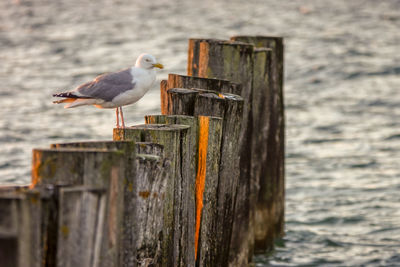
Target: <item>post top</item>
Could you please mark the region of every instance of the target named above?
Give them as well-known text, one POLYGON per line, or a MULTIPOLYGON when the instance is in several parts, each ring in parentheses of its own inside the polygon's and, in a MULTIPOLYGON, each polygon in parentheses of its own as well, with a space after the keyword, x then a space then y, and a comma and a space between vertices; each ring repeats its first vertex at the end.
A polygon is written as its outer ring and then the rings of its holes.
POLYGON ((130 127, 128 127, 124 129, 118 129, 121 130, 127 130, 125 131, 134 130, 148 130, 167 131, 176 131, 185 130, 190 128, 190 126, 178 124, 139 124, 141 125, 137 125, 130 127))

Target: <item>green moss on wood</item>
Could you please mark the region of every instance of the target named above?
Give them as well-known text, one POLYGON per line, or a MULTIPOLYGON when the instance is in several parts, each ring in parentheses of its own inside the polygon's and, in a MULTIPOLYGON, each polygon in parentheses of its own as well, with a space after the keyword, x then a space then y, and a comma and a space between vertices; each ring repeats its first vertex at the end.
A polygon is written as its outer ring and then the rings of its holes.
POLYGON ((69 234, 69 227, 65 225, 62 225, 60 228, 60 230, 62 234, 63 238, 67 238, 69 234))
POLYGON ((54 178, 55 174, 57 170, 57 157, 55 156, 51 156, 53 157, 48 157, 45 161, 41 162, 37 168, 37 171, 40 176, 46 179, 49 179, 54 178))
POLYGON ((111 169, 113 165, 113 164, 112 160, 103 160, 100 167, 101 178, 104 179, 108 179, 109 175, 110 175, 111 169))

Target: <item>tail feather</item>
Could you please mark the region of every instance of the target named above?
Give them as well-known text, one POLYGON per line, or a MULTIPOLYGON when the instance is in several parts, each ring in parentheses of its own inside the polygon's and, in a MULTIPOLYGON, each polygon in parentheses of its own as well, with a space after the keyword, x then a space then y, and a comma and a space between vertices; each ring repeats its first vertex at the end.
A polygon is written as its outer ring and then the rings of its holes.
POLYGON ((91 105, 98 104, 104 101, 90 97, 82 96, 75 95, 74 92, 65 92, 63 93, 53 94, 53 97, 61 97, 65 99, 63 99, 55 101, 52 102, 56 104, 68 103, 63 107, 66 108, 72 108, 84 105, 91 105))
POLYGON ((85 105, 93 105, 98 103, 99 101, 100 100, 92 99, 71 99, 74 101, 70 101, 64 108, 72 108, 85 105))
POLYGON ((76 95, 72 92, 65 92, 63 93, 53 94, 53 97, 61 97, 75 99, 89 99, 92 97, 80 96, 76 95))
POLYGON ((52 102, 55 104, 68 103, 73 102, 77 99, 71 98, 67 98, 65 99, 54 101, 52 102))

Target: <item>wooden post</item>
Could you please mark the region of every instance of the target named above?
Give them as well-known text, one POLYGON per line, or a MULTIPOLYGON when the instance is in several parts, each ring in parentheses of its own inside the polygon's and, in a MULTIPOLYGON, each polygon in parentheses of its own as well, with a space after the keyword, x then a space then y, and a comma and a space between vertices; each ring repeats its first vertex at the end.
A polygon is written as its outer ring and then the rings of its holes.
POLYGON ((189 115, 193 114, 194 110, 194 101, 196 96, 199 92, 188 89, 180 88, 172 88, 168 89, 167 98, 162 99, 166 99, 164 105, 168 108, 162 112, 165 115, 171 115, 175 114, 184 115, 189 115))
MULTIPOLYGON (((161 111, 163 115, 173 115, 171 114, 189 115, 193 113, 193 103, 188 102, 193 98, 190 91, 186 91, 186 98, 182 96, 177 96, 171 91, 168 95, 167 93, 170 89, 177 90, 183 90, 193 88, 216 91, 217 92, 229 93, 233 94, 240 95, 242 90, 242 85, 238 83, 230 82, 232 81, 218 79, 198 77, 189 76, 174 74, 169 74, 167 81, 163 80, 160 85, 161 103, 161 111), (168 104, 174 102, 174 106, 172 107, 168 104), (181 109, 184 107, 186 109, 181 109)), ((179 91, 180 93, 184 93, 185 91, 179 91)))
POLYGON ((158 144, 147 142, 117 141, 95 141, 93 142, 83 142, 59 144, 52 145, 55 147, 70 147, 87 148, 110 149, 117 149, 125 151, 128 169, 126 173, 124 185, 124 210, 123 247, 121 250, 123 266, 140 266, 147 263, 156 265, 161 263, 161 254, 162 256, 160 235, 162 235, 163 225, 163 200, 165 196, 168 168, 168 163, 163 158, 163 146, 158 144), (136 157, 132 163, 131 157, 136 157), (137 152, 135 156, 135 148, 137 152))
MULTIPOLYGON (((182 203, 182 183, 183 179, 188 179, 182 170, 190 165, 190 157, 185 158, 182 156, 185 149, 188 148, 189 137, 187 134, 189 127, 182 125, 163 125, 145 124, 122 129, 118 128, 114 129, 114 140, 125 140, 144 141, 158 143, 164 146, 164 154, 166 159, 170 160, 171 166, 167 183, 164 211, 163 251, 163 257, 162 264, 165 266, 192 266, 193 260, 186 254, 187 248, 178 246, 182 244, 181 240, 182 234, 181 232, 182 226, 178 224, 182 221, 179 207, 186 204, 182 203)), ((189 156, 192 153, 186 152, 189 156)))
POLYGON ((183 254, 186 254, 187 264, 194 265, 195 259, 195 234, 194 236, 196 219, 195 210, 195 186, 197 166, 198 129, 198 123, 196 118, 188 116, 171 116, 156 115, 152 116, 145 116, 145 120, 147 124, 176 124, 190 126, 187 130, 187 142, 185 142, 185 147, 182 147, 182 153, 181 157, 186 159, 188 159, 182 162, 182 180, 180 185, 181 189, 181 199, 174 203, 176 210, 180 211, 180 217, 175 217, 180 222, 174 226, 179 225, 180 229, 176 229, 175 232, 180 232, 180 237, 175 240, 175 242, 180 242, 179 246, 184 249, 183 254))
MULTIPOLYGON (((270 95, 270 88, 269 84, 270 77, 268 74, 270 71, 269 65, 271 58, 271 49, 257 48, 254 52, 253 81, 252 110, 252 131, 251 142, 252 152, 251 156, 250 185, 249 203, 250 201, 249 228, 250 237, 249 242, 250 252, 254 252, 256 216, 257 205, 259 193, 260 182, 265 176, 266 171, 268 150, 268 136, 270 109, 269 105, 270 95)), ((263 224, 258 224, 258 228, 266 229, 265 223, 263 224)))
POLYGON ((205 116, 199 116, 199 137, 198 164, 196 180, 196 227, 195 246, 197 249, 197 266, 212 266, 217 258, 219 246, 221 245, 216 242, 216 226, 217 218, 218 196, 219 174, 220 155, 221 151, 222 129, 222 121, 220 118, 205 116))
POLYGON ((41 246, 41 220, 40 216, 41 212, 41 204, 39 192, 27 192, 15 190, 6 190, 2 189, 0 193, 0 261, 2 266, 14 266, 18 267, 29 266, 37 267, 41 266, 41 259, 42 253, 41 246))
POLYGON ((229 250, 230 252, 230 243, 226 241, 231 239, 233 234, 233 230, 235 203, 237 196, 237 192, 239 184, 239 148, 238 141, 240 136, 243 107, 243 100, 241 97, 227 94, 217 94, 209 92, 203 92, 197 97, 195 107, 195 115, 200 115, 217 116, 223 118, 223 131, 221 145, 221 157, 219 175, 218 195, 217 218, 217 242, 220 246, 217 261, 219 266, 226 266, 230 259, 229 250))
MULTIPOLYGON (((237 144, 239 138, 241 126, 243 107, 243 99, 239 96, 198 89, 185 89, 191 91, 197 91, 199 94, 192 94, 195 98, 195 102, 193 115, 199 115, 220 117, 223 119, 222 126, 223 130, 221 144, 218 186, 217 215, 215 223, 215 243, 218 247, 214 251, 210 251, 205 257, 204 261, 208 261, 219 266, 227 265, 229 258, 229 242, 225 242, 230 239, 232 232, 232 227, 236 193, 239 174, 239 147, 237 144)), ((178 94, 176 97, 179 101, 179 90, 172 89, 167 92, 174 90, 174 94, 178 94)), ((173 107, 175 102, 168 104, 173 107)))
MULTIPOLYGON (((217 205, 217 197, 218 179, 220 156, 220 149, 222 133, 222 119, 215 117, 200 116, 197 118, 179 115, 154 115, 145 117, 146 123, 155 123, 178 124, 186 125, 190 126, 189 135, 192 136, 192 142, 196 146, 191 150, 197 154, 191 156, 197 164, 191 165, 190 172, 191 181, 186 190, 189 193, 188 200, 191 204, 188 216, 189 220, 188 235, 188 245, 191 249, 194 245, 196 258, 197 266, 204 266, 211 265, 217 257, 217 250, 219 246, 215 241, 215 225, 217 220, 217 216, 215 208, 217 205), (196 196, 196 202, 193 201, 196 196)), ((185 101, 179 101, 179 93, 176 100, 183 103, 185 101)), ((183 96, 185 99, 185 91, 183 91, 183 96)))
POLYGON ((167 89, 174 88, 196 88, 208 90, 213 91, 233 94, 240 95, 242 90, 241 84, 232 82, 228 80, 219 79, 211 78, 198 77, 182 75, 174 74, 169 74, 167 84, 167 89))
MULTIPOLYGON (((30 266, 29 263, 33 266, 56 266, 56 261, 57 247, 58 203, 57 192, 59 187, 53 186, 30 189, 24 186, 6 186, 0 188, 0 202, 6 200, 13 205, 11 210, 6 211, 2 209, 1 214, 7 214, 7 212, 12 212, 13 215, 4 215, 4 217, 18 220, 13 225, 13 230, 10 229, 5 231, 11 233, 18 229, 18 235, 14 235, 13 240, 17 243, 18 249, 12 248, 7 245, 8 241, 6 243, 7 248, 1 248, 0 252, 10 252, 3 255, 8 259, 1 259, 0 262, 7 266, 30 266), (4 264, 14 257, 18 257, 19 265, 4 264)), ((0 226, 1 229, 5 230, 4 226, 0 226)), ((1 240, 1 245, 6 240, 1 240)), ((5 235, 6 239, 10 235, 5 235)), ((0 254, 0 258, 5 257, 0 254)))
POLYGON ((123 151, 113 151, 101 149, 86 149, 61 148, 57 149, 33 149, 33 160, 32 177, 33 185, 37 187, 42 187, 47 184, 58 185, 86 185, 99 187, 103 187, 107 189, 107 207, 106 222, 102 245, 100 262, 101 266, 120 266, 119 251, 121 247, 121 241, 123 214, 123 202, 124 196, 123 189, 123 185, 125 173, 125 156, 123 151))
POLYGON ((18 229, 16 229, 18 224, 18 209, 17 207, 18 199, 13 199, 9 197, 6 198, 2 197, 0 199, 0 211, 2 215, 0 222, 1 229, 0 236, 0 261, 6 266, 19 266, 18 257, 19 259, 18 250, 18 229))
POLYGON ((100 262, 102 257, 101 250, 103 240, 103 229, 106 210, 106 190, 83 186, 72 186, 74 187, 61 188, 59 194, 59 217, 58 240, 57 266, 73 267, 78 266, 100 266, 100 262))
POLYGON ((235 215, 234 226, 231 239, 229 260, 231 266, 240 266, 247 265, 252 255, 249 245, 251 241, 249 230, 250 204, 248 197, 250 193, 250 185, 251 155, 252 153, 251 138, 253 126, 251 109, 253 68, 253 58, 254 46, 250 44, 230 41, 225 41, 209 39, 191 39, 189 43, 188 74, 209 78, 225 79, 242 84, 242 90, 241 94, 245 103, 243 111, 242 126, 242 130, 240 136, 240 176, 237 194, 235 204, 235 215), (197 52, 192 50, 197 48, 197 52))
MULTIPOLYGON (((164 213, 164 202, 165 200, 169 169, 169 161, 165 160, 159 156, 151 154, 137 154, 136 161, 136 182, 133 188, 134 197, 131 201, 136 208, 133 218, 132 232, 133 254, 133 258, 125 262, 125 266, 146 266, 150 265, 157 266, 162 266, 163 244, 163 237, 164 223, 163 219, 164 213)), ((155 148, 159 151, 159 146, 149 143, 146 145, 147 149, 155 148)))
POLYGON ((58 197, 61 186, 53 185, 46 186, 42 186, 39 188, 35 188, 34 190, 41 190, 41 222, 42 226, 41 249, 43 250, 42 257, 42 262, 44 266, 55 266, 57 263, 57 253, 58 231, 58 223, 59 225, 58 217, 59 213, 58 210, 59 204, 58 197), (45 198, 43 193, 44 191, 46 196, 45 198))
POLYGON ((136 147, 134 142, 128 141, 122 141, 118 142, 112 141, 89 141, 85 142, 78 142, 66 143, 52 144, 50 148, 71 148, 88 149, 117 150, 124 151, 125 155, 124 159, 126 168, 123 182, 124 198, 124 205, 123 207, 124 211, 122 216, 123 220, 123 225, 121 237, 122 238, 120 252, 121 261, 124 266, 126 266, 126 262, 134 257, 133 253, 135 244, 134 245, 131 239, 132 233, 132 228, 135 218, 135 211, 136 207, 132 204, 131 199, 134 197, 132 188, 133 188, 136 182, 135 163, 135 151, 136 147))
POLYGON ((248 66, 252 64, 252 54, 254 49, 253 45, 238 42, 209 39, 189 39, 189 45, 188 68, 188 76, 196 76, 204 78, 209 78, 224 79, 234 83, 242 84, 241 96, 246 100, 248 99, 247 95, 251 93, 250 87, 251 89, 252 69, 248 66), (198 49, 195 51, 192 49, 198 49), (198 56, 193 56, 195 54, 198 56))
POLYGON ((267 139, 264 137, 263 143, 267 142, 268 151, 267 155, 263 155, 263 167, 260 171, 259 182, 259 190, 256 208, 255 225, 255 239, 256 249, 263 250, 271 248, 274 240, 284 234, 284 187, 285 183, 284 172, 284 111, 283 88, 283 73, 284 49, 283 38, 279 37, 251 36, 236 36, 231 39, 254 44, 257 47, 261 47, 271 49, 271 55, 266 62, 265 70, 268 77, 268 87, 264 87, 269 93, 268 107, 269 111, 267 139))

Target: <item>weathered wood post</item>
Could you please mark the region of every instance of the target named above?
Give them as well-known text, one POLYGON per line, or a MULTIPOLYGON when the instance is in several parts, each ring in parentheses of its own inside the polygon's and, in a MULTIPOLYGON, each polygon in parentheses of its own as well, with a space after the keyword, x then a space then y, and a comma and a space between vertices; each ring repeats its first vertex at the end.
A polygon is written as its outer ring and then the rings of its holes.
POLYGON ((59 189, 63 186, 51 185, 41 186, 42 187, 33 189, 34 190, 40 190, 41 194, 41 212, 42 236, 41 249, 43 250, 42 255, 42 259, 43 265, 48 266, 55 266, 57 263, 57 247, 58 235, 59 223, 58 218, 59 196, 59 189))
MULTIPOLYGON (((225 242, 231 238, 235 203, 239 174, 239 147, 237 143, 240 133, 243 109, 243 100, 240 96, 199 89, 177 89, 173 88, 168 90, 167 94, 175 94, 175 101, 167 104, 171 109, 177 111, 174 107, 177 103, 183 107, 194 102, 194 108, 191 115, 215 116, 223 119, 222 126, 223 127, 221 144, 217 198, 217 212, 215 224, 215 241, 207 253, 199 258, 206 264, 213 264, 217 266, 223 266, 227 265, 229 258, 229 242, 225 242), (187 95, 191 95, 194 99, 188 99, 187 95)), ((173 99, 167 97, 168 101, 173 99)))
POLYGON ((135 177, 135 142, 124 142, 102 141, 88 141, 86 142, 78 142, 66 143, 52 144, 50 148, 65 148, 85 149, 118 150, 124 151, 125 155, 124 160, 125 158, 126 165, 123 183, 124 199, 122 221, 123 219, 123 226, 121 236, 122 240, 121 241, 120 253, 121 261, 124 264, 129 258, 133 258, 134 245, 131 241, 132 231, 132 227, 134 219, 133 217, 135 208, 130 201, 134 196, 132 191, 135 177))
POLYGON ((182 168, 182 181, 180 182, 181 192, 181 199, 176 202, 175 205, 176 210, 180 211, 180 216, 178 224, 180 228, 175 230, 181 232, 179 240, 174 240, 179 242, 181 247, 185 250, 188 257, 189 264, 194 266, 195 258, 195 228, 196 224, 195 201, 195 188, 197 165, 198 135, 199 126, 196 118, 188 116, 173 116, 169 117, 160 115, 160 116, 154 115, 156 116, 145 116, 146 124, 154 124, 185 125, 190 127, 187 130, 187 140, 183 148, 181 157, 189 159, 188 164, 182 168))
POLYGON ((252 121, 252 86, 254 57, 253 59, 254 45, 230 41, 225 41, 209 39, 189 39, 188 74, 190 75, 211 78, 225 79, 242 84, 242 88, 241 95, 245 102, 243 110, 242 129, 239 142, 240 146, 240 176, 235 204, 234 223, 231 239, 229 260, 231 265, 236 266, 246 265, 253 254, 250 247, 252 238, 249 233, 250 201, 248 197, 250 194, 251 151, 252 121))
POLYGON ((123 151, 115 151, 100 149, 86 149, 58 148, 56 149, 33 149, 33 156, 32 181, 35 187, 42 187, 47 184, 56 185, 85 185, 105 188, 107 192, 107 204, 105 218, 105 226, 99 263, 103 266, 120 266, 120 262, 119 251, 121 247, 121 240, 123 216, 123 184, 125 173, 125 160, 123 151))
POLYGON ((106 210, 106 191, 102 188, 89 187, 85 186, 76 186, 70 187, 60 188, 59 195, 59 207, 58 211, 59 215, 57 262, 56 266, 74 267, 77 266, 100 266, 101 252, 103 239, 104 225, 103 221, 106 210))
MULTIPOLYGON (((256 48, 254 52, 253 79, 252 87, 253 91, 251 100, 252 104, 252 128, 251 144, 252 148, 250 168, 250 192, 249 197, 250 207, 249 221, 250 247, 252 252, 254 251, 255 235, 255 222, 258 196, 260 185, 260 181, 265 176, 267 163, 268 147, 267 137, 268 138, 270 107, 269 108, 270 88, 269 84, 268 84, 270 77, 267 73, 271 70, 268 66, 271 59, 271 50, 263 48, 256 48)), ((265 221, 262 225, 257 225, 262 228, 266 228, 265 221)))
POLYGON ((230 260, 229 251, 230 253, 230 244, 226 241, 231 239, 234 231, 235 205, 240 184, 239 168, 240 168, 239 156, 240 154, 238 142, 242 127, 243 99, 239 96, 222 93, 214 93, 205 91, 199 94, 196 100, 194 114, 198 115, 217 116, 223 118, 223 132, 221 144, 221 157, 219 175, 217 217, 218 223, 216 224, 217 232, 217 242, 220 247, 217 260, 220 266, 225 266, 230 260))
MULTIPOLYGON (((265 143, 268 150, 266 156, 261 150, 255 151, 254 155, 262 155, 261 170, 256 165, 254 175, 259 176, 259 191, 257 196, 257 200, 255 222, 255 237, 256 249, 263 250, 271 248, 273 241, 284 234, 284 188, 285 184, 284 169, 284 129, 285 131, 284 116, 283 81, 284 69, 284 49, 283 38, 279 37, 253 36, 236 36, 231 39, 253 44, 257 47, 270 49, 271 53, 266 61, 264 73, 268 76, 268 86, 260 84, 259 91, 257 88, 257 94, 262 94, 268 91, 269 96, 265 103, 268 110, 268 119, 264 119, 262 116, 254 117, 255 123, 264 125, 268 120, 268 130, 267 137, 265 137, 265 131, 262 132, 263 141, 259 140, 257 146, 265 143)), ((257 107, 266 108, 261 106, 262 102, 253 104, 257 107)), ((254 65, 258 68, 262 67, 260 62, 254 65)))
POLYGON ((169 163, 163 159, 163 146, 158 144, 146 142, 118 141, 94 141, 90 142, 81 142, 57 144, 52 145, 52 147, 63 148, 92 148, 113 150, 117 149, 125 151, 125 158, 127 165, 124 183, 124 212, 121 255, 122 266, 136 266, 147 263, 156 264, 160 264, 162 255, 160 238, 163 228, 163 200, 165 196, 165 192, 169 163))
MULTIPOLYGON (((195 205, 191 202, 190 209, 195 213, 195 217, 189 211, 189 224, 194 224, 188 227, 189 246, 194 247, 196 260, 198 266, 206 266, 212 264, 211 257, 215 257, 217 245, 215 238, 216 234, 215 229, 215 225, 217 218, 215 207, 217 206, 217 194, 219 171, 220 151, 222 132, 222 122, 221 118, 204 116, 193 117, 178 115, 153 115, 145 117, 147 123, 178 124, 186 125, 190 126, 190 135, 195 138, 192 142, 196 143, 196 147, 193 151, 197 154, 193 155, 195 165, 191 172, 192 179, 187 189, 190 195, 188 199, 192 200, 195 196, 195 205)), ((182 95, 186 100, 185 91, 182 95)), ((185 103, 185 101, 177 101, 180 103, 185 103)), ((194 101, 189 101, 190 104, 194 101)), ((186 105, 181 106, 186 108, 186 105)))
POLYGON ((162 111, 165 115, 179 114, 180 115, 192 115, 194 112, 194 102, 198 93, 198 92, 193 90, 182 88, 172 88, 168 89, 168 93, 166 93, 167 97, 165 98, 165 102, 164 102, 167 109, 162 111))
MULTIPOLYGON (((132 201, 136 208, 135 214, 133 214, 133 224, 131 229, 134 246, 134 256, 132 261, 128 261, 124 266, 148 266, 147 263, 156 266, 162 265, 163 243, 162 237, 164 229, 164 224, 163 220, 164 212, 164 202, 167 186, 169 167, 169 161, 151 153, 152 154, 137 154, 136 171, 136 175, 137 181, 134 186, 133 190, 135 197, 132 201)), ((152 144, 146 149, 153 149, 157 147, 152 144)))
MULTIPOLYGON (((180 113, 176 113, 171 110, 173 108, 178 111, 179 106, 179 102, 177 103, 175 102, 173 107, 168 105, 174 101, 168 99, 167 90, 174 88, 197 88, 201 89, 234 94, 239 95, 241 94, 242 87, 241 84, 230 82, 232 81, 218 79, 208 78, 189 76, 174 74, 168 74, 168 80, 162 82, 160 87, 161 103, 161 112, 165 115, 170 114, 174 114, 189 115, 190 112, 186 114, 180 113)), ((182 101, 187 104, 184 107, 188 108, 192 107, 194 103, 188 103, 187 100, 181 98, 176 100, 182 101)), ((172 93, 170 96, 171 97, 175 96, 172 93)), ((190 98, 190 95, 186 96, 190 98)))
POLYGON ((183 170, 188 169, 193 159, 189 157, 183 157, 182 154, 189 155, 193 154, 188 149, 190 149, 188 132, 189 126, 181 125, 162 125, 146 124, 120 129, 114 129, 114 140, 129 140, 158 143, 164 146, 164 152, 165 158, 169 159, 171 163, 167 185, 164 206, 164 216, 163 247, 162 266, 193 266, 194 262, 194 249, 191 253, 192 248, 187 248, 183 239, 183 234, 180 229, 187 229, 181 225, 182 219, 179 208, 186 204, 182 202, 182 181, 189 179, 183 170))
POLYGON ((26 192, 9 188, 6 189, 0 188, 0 262, 2 266, 14 266, 19 267, 28 266, 37 267, 41 266, 42 261, 41 238, 41 205, 40 194, 38 191, 26 192))
POLYGON ((199 116, 199 131, 198 162, 196 180, 196 228, 195 237, 196 259, 199 266, 207 266, 211 260, 211 256, 215 251, 217 245, 215 241, 215 221, 217 217, 216 212, 216 208, 218 204, 218 189, 219 175, 220 151, 222 135, 222 122, 221 118, 203 116, 199 116))

